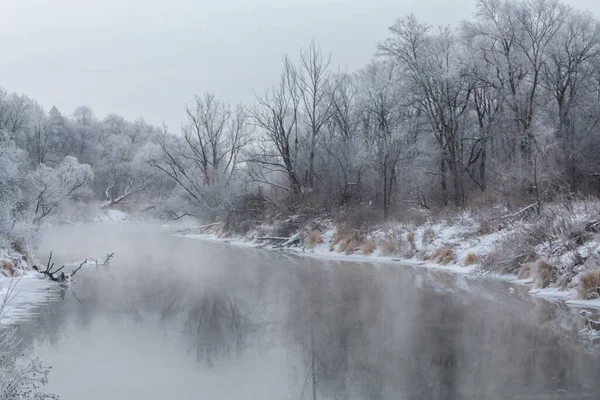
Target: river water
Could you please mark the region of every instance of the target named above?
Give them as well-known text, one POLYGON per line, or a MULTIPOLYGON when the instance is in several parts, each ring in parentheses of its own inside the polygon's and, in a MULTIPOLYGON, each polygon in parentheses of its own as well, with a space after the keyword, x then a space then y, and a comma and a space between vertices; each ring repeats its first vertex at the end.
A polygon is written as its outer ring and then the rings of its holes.
POLYGON ((131 223, 52 228, 45 233, 39 255, 53 251, 57 264, 116 252, 109 268, 90 268, 79 271, 72 289, 60 293, 60 299, 37 309, 37 316, 19 326, 20 333, 47 365, 53 366, 47 390, 65 400, 150 399, 537 399, 598 398, 600 391, 600 357, 593 346, 577 337, 583 323, 576 310, 527 295, 527 288, 496 280, 471 278, 412 266, 325 261, 264 250, 245 248, 172 236, 168 228, 156 225, 131 223))

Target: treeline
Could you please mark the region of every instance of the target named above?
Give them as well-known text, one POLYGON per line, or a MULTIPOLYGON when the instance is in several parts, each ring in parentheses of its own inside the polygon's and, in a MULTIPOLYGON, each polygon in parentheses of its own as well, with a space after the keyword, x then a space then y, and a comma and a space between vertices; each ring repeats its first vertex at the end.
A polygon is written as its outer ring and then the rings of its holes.
POLYGON ((180 133, 149 125, 141 119, 130 122, 115 114, 99 120, 88 107, 80 107, 67 117, 54 108, 47 112, 27 96, 0 92, 0 118, 2 163, 1 234, 15 228, 20 220, 35 223, 58 211, 65 200, 100 200, 105 208, 135 201, 170 219, 190 215, 211 217, 233 211, 254 212, 251 198, 277 205, 302 204, 321 209, 357 204, 367 205, 385 217, 408 206, 431 208, 448 206, 461 207, 502 202, 542 204, 556 197, 578 193, 597 195, 600 189, 600 23, 595 17, 554 0, 478 0, 474 18, 456 28, 427 26, 411 15, 397 20, 377 47, 377 55, 365 68, 354 72, 340 72, 316 43, 312 43, 296 57, 284 56, 281 76, 272 88, 258 94, 254 104, 233 106, 211 94, 197 96, 185 107, 186 117, 180 133))
POLYGON ((258 95, 254 106, 233 108, 209 95, 197 98, 187 109, 188 121, 182 136, 163 141, 153 164, 168 174, 198 204, 210 210, 239 207, 235 200, 243 193, 260 191, 272 202, 294 201, 333 207, 349 204, 370 204, 385 216, 410 204, 428 208, 448 206, 461 207, 502 202, 536 204, 538 210, 545 201, 575 193, 597 195, 600 189, 600 136, 598 126, 600 111, 600 25, 598 19, 555 0, 530 0, 520 1, 478 0, 474 20, 463 22, 457 29, 427 26, 411 15, 397 20, 390 28, 390 35, 377 46, 377 57, 362 70, 350 73, 337 71, 315 42, 296 57, 284 56, 282 75, 272 88, 258 95))

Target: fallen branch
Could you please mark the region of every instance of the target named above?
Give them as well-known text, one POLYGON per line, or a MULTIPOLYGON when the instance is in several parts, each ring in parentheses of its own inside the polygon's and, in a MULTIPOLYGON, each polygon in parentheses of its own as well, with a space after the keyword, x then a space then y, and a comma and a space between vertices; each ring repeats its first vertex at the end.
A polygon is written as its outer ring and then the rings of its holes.
POLYGON ((520 210, 515 213, 495 218, 501 220, 512 218, 514 218, 538 206, 538 202, 531 204, 520 210))
POLYGON ((290 238, 290 239, 280 245, 283 247, 291 247, 291 246, 296 244, 300 244, 302 237, 302 235, 298 233, 297 233, 290 238))
POLYGON ((256 240, 265 241, 284 242, 289 240, 293 238, 291 237, 257 237, 256 240))
POLYGON ((222 222, 217 222, 197 227, 186 228, 178 230, 177 233, 182 234, 203 233, 207 231, 211 228, 218 225, 222 224, 222 222))
POLYGON ((585 230, 575 237, 561 244, 552 250, 551 253, 553 255, 563 248, 570 249, 573 245, 584 241, 595 233, 600 233, 600 220, 596 220, 591 222, 585 225, 585 230))
POLYGON ((586 225, 586 231, 591 232, 597 233, 600 232, 600 220, 596 220, 591 222, 586 225))
POLYGON ((104 261, 100 264, 98 260, 91 258, 87 258, 80 263, 78 267, 68 274, 64 272, 65 265, 62 265, 60 268, 54 269, 54 265, 55 265, 52 261, 53 254, 51 251, 49 257, 45 270, 41 273, 47 276, 51 280, 62 284, 69 283, 72 277, 87 264, 91 261, 95 262, 97 267, 100 265, 108 266, 110 261, 114 257, 114 253, 109 253, 104 261))
POLYGON ((520 254, 507 260, 502 261, 496 264, 499 265, 503 265, 511 263, 511 262, 516 260, 522 257, 526 257, 528 255, 524 253, 520 254))
POLYGON ((585 320, 584 325, 585 327, 580 333, 587 331, 593 330, 594 331, 600 331, 600 322, 590 319, 591 314, 590 312, 586 310, 581 310, 580 314, 585 320))

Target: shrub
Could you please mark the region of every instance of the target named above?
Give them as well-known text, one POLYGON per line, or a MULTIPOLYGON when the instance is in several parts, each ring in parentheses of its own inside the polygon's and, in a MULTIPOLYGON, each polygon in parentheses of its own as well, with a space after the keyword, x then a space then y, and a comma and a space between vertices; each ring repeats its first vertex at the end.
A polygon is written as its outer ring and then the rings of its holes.
POLYGON ((321 234, 315 231, 311 231, 307 236, 305 240, 305 245, 310 248, 313 249, 318 245, 324 242, 323 238, 321 234))
POLYGON ((293 216, 278 223, 273 232, 272 232, 274 236, 281 237, 290 237, 297 233, 306 223, 306 216, 293 216))
POLYGON ((14 251, 24 256, 27 256, 27 252, 25 248, 20 240, 14 240, 11 246, 14 251))
POLYGON ((335 233, 332 238, 330 246, 330 251, 334 251, 335 250, 335 246, 339 244, 343 239, 351 234, 351 230, 345 228, 341 225, 338 225, 338 226, 335 233))
POLYGON ((540 260, 535 264, 534 275, 534 284, 536 287, 543 288, 548 287, 552 281, 555 277, 555 271, 554 266, 550 264, 544 260, 540 260))
POLYGON ((527 279, 531 277, 532 271, 534 264, 530 263, 527 263, 522 265, 522 266, 519 270, 517 277, 519 279, 527 279))
POLYGON ((346 230, 358 230, 367 231, 371 228, 376 226, 383 221, 383 216, 379 208, 367 205, 359 205, 348 208, 340 220, 346 230))
POLYGON ((381 252, 381 254, 385 256, 389 256, 394 254, 398 251, 398 247, 397 238, 395 234, 387 234, 382 240, 380 244, 381 252))
POLYGON ((413 232, 409 232, 407 235, 407 240, 411 247, 411 249, 416 250, 415 241, 415 236, 413 232))
POLYGON ((260 222, 264 220, 266 212, 268 211, 267 204, 264 197, 259 193, 255 194, 247 194, 239 198, 235 207, 230 210, 225 217, 221 233, 225 235, 237 235, 242 236, 246 234, 260 222))
POLYGON ((479 261, 479 258, 477 254, 472 252, 469 252, 465 258, 464 263, 465 266, 469 266, 475 264, 479 261))
POLYGON ((358 230, 353 230, 349 233, 340 233, 338 252, 344 252, 347 254, 351 254, 360 249, 365 240, 364 235, 358 230))
POLYGON ((260 227, 259 227, 256 232, 256 236, 259 237, 263 237, 267 235, 267 234, 264 228, 260 227))
POLYGON ((490 251, 482 261, 482 266, 487 270, 502 274, 513 274, 518 272, 524 262, 535 260, 537 256, 535 252, 535 247, 530 244, 527 240, 527 233, 523 230, 518 230, 508 235, 508 234, 501 238, 495 245, 492 251, 490 251))
POLYGON ((432 243, 435 238, 436 235, 432 228, 429 227, 424 230, 422 238, 422 247, 426 247, 432 243))
POLYGON ((2 274, 8 277, 10 277, 15 276, 16 272, 16 269, 12 261, 8 260, 0 260, 0 267, 2 274))
POLYGON ((598 298, 599 294, 600 282, 600 269, 586 271, 579 276, 579 283, 577 287, 578 296, 582 299, 589 299, 598 298))
POLYGON ((370 240, 366 242, 361 246, 362 253, 365 255, 371 255, 377 248, 375 241, 371 240, 370 240))
POLYGON ((449 246, 445 245, 437 249, 433 254, 431 258, 436 262, 440 264, 446 265, 452 262, 454 262, 455 258, 455 254, 453 249, 449 246))

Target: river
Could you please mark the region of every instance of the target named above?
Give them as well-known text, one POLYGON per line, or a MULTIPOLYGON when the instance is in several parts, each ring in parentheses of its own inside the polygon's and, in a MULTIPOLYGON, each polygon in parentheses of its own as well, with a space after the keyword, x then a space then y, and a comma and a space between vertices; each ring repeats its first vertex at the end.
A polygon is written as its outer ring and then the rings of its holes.
POLYGON ((46 364, 53 366, 47 390, 64 400, 149 399, 537 399, 598 398, 600 391, 600 362, 595 347, 577 337, 583 324, 575 309, 529 296, 528 289, 498 280, 475 278, 411 266, 326 261, 282 253, 172 236, 170 229, 153 224, 127 223, 53 227, 44 232, 39 255, 54 252, 57 264, 116 252, 109 268, 86 268, 77 273, 76 283, 57 300, 39 308, 35 316, 19 325, 19 332, 46 364))

